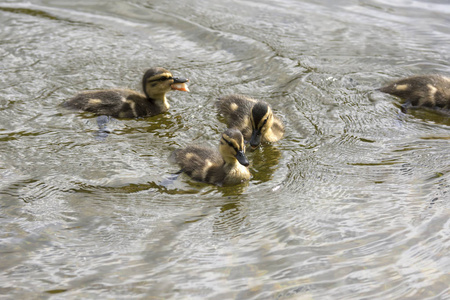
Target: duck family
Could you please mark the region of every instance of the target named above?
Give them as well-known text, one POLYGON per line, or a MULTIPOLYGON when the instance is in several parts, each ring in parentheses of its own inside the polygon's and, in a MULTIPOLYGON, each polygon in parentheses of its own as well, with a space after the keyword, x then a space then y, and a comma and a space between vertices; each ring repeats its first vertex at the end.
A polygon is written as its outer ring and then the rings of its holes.
MULTIPOLYGON (((235 185, 250 180, 249 162, 245 154, 245 143, 249 143, 252 151, 262 143, 271 143, 276 142, 283 138, 285 130, 283 122, 274 114, 270 105, 266 102, 242 95, 228 95, 218 99, 215 104, 219 114, 223 116, 228 128, 221 134, 218 149, 210 148, 200 145, 190 145, 182 149, 177 149, 171 153, 170 159, 182 169, 178 173, 184 172, 194 180, 217 185, 235 185)), ((79 93, 62 104, 67 107, 93 113, 99 116, 108 116, 118 118, 129 118, 148 117, 166 112, 170 106, 166 98, 166 93, 173 90, 188 92, 187 79, 180 77, 174 77, 170 71, 160 67, 147 69, 142 79, 143 94, 129 89, 112 89, 87 91, 79 93)), ((450 78, 439 75, 423 75, 400 79, 376 90, 401 98, 405 101, 401 109, 405 111, 410 107, 423 107, 443 109, 450 109, 450 78)))

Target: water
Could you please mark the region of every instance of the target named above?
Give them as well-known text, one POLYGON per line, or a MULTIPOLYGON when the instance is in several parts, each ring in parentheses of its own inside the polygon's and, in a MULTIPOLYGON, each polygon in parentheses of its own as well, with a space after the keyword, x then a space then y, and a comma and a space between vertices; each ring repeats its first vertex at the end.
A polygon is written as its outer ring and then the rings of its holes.
POLYGON ((0 296, 5 299, 133 299, 450 299, 450 248, 450 116, 432 111, 415 111, 403 116, 398 99, 372 91, 388 81, 413 74, 436 73, 449 75, 450 11, 449 1, 386 1, 382 0, 298 1, 210 1, 89 1, 0 1, 0 181, 0 296), (213 107, 218 96, 239 92, 269 102, 286 125, 285 139, 248 154, 253 178, 249 183, 234 187, 217 187, 190 181, 185 175, 171 181, 171 175, 179 170, 167 160, 171 151, 195 141, 216 147, 225 125, 213 107), (146 67, 161 66, 190 79, 190 93, 171 92, 169 113, 145 119, 111 121, 107 126, 113 132, 104 139, 97 138, 98 122, 89 114, 71 113, 58 105, 80 90, 119 87, 140 89, 140 79, 146 67))

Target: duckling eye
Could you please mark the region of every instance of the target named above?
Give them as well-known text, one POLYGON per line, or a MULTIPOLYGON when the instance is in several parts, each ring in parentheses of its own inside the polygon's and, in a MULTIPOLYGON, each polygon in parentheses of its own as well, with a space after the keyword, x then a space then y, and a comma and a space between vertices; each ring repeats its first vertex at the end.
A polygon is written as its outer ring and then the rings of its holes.
POLYGON ((229 146, 234 148, 233 144, 227 140, 225 140, 229 146))
POLYGON ((233 145, 234 144, 224 138, 222 139, 232 148, 237 152, 238 152, 238 149, 233 145))
POLYGON ((260 129, 264 127, 267 122, 268 119, 266 118, 263 122, 260 128, 260 129))
POLYGON ((147 81, 149 82, 162 81, 160 82, 165 81, 171 79, 173 79, 173 77, 160 77, 160 78, 149 80, 147 81))

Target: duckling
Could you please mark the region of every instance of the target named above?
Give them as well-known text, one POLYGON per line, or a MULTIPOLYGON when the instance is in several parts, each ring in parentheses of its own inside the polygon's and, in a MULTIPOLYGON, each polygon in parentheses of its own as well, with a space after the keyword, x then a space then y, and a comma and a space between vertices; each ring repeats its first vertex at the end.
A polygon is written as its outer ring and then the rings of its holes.
POLYGON ((219 111, 225 118, 229 128, 236 128, 241 131, 246 141, 249 141, 252 148, 256 148, 261 142, 275 142, 281 139, 284 134, 284 126, 281 120, 274 116, 271 107, 265 102, 241 95, 231 95, 220 98, 216 103, 219 111))
POLYGON ((450 109, 450 78, 439 75, 423 75, 421 76, 415 76, 401 79, 378 89, 379 91, 399 97, 406 101, 402 106, 402 109, 405 113, 409 106, 435 108, 450 109))
POLYGON ((183 78, 175 78, 170 71, 160 67, 156 67, 147 70, 143 76, 142 83, 144 94, 128 89, 117 89, 86 91, 78 94, 64 103, 66 107, 78 109, 94 113, 98 115, 105 115, 120 118, 132 118, 152 116, 162 113, 168 110, 170 106, 166 98, 166 93, 172 90, 189 91, 186 83, 190 80, 183 78))
POLYGON ((209 148, 197 145, 192 145, 182 149, 177 149, 172 153, 171 158, 174 161, 181 167, 181 172, 183 172, 195 180, 212 184, 221 185, 234 185, 250 179, 250 173, 248 168, 249 163, 244 153, 244 140, 240 131, 236 129, 227 129, 221 136, 219 147, 219 151, 209 148))

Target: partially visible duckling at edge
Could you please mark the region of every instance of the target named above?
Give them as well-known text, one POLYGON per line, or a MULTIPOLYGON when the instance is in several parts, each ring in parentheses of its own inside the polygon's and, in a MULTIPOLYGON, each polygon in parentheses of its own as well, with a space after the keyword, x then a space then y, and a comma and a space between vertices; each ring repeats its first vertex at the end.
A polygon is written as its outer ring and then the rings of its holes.
POLYGON ((172 90, 189 91, 186 83, 190 80, 183 78, 175 78, 170 71, 160 67, 156 67, 147 70, 143 76, 142 83, 144 94, 132 90, 126 89, 95 90, 82 92, 67 101, 63 104, 67 107, 78 109, 94 113, 98 115, 105 115, 120 118, 131 118, 144 117, 156 115, 167 111, 170 107, 166 97, 166 93, 172 90))
POLYGON ((402 106, 402 111, 406 112, 409 107, 424 107, 433 108, 450 109, 450 78, 439 75, 424 75, 420 76, 415 76, 401 79, 378 89, 379 91, 396 96, 406 101, 402 106))
POLYGON ((250 146, 254 149, 262 142, 275 142, 281 139, 284 134, 284 126, 281 120, 274 116, 271 107, 265 102, 241 95, 231 95, 220 98, 216 103, 219 113, 223 115, 229 128, 236 128, 241 131, 246 141, 250 141, 250 146))
POLYGON ((206 147, 195 145, 189 146, 183 149, 177 149, 172 153, 171 158, 174 161, 181 167, 181 172, 185 173, 195 180, 218 185, 234 185, 250 179, 250 173, 248 167, 249 163, 244 153, 245 150, 243 137, 240 131, 236 129, 227 129, 221 136, 219 151, 206 147))

